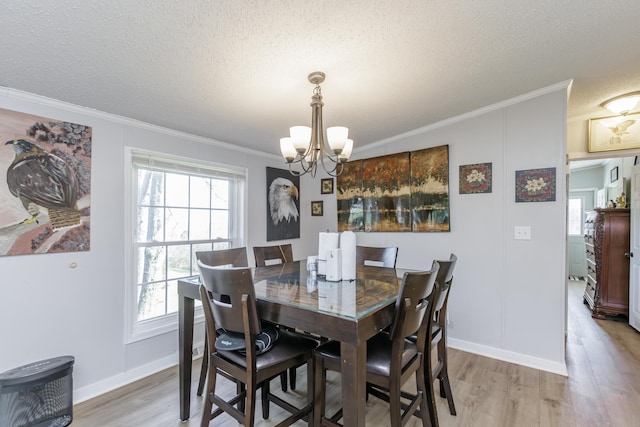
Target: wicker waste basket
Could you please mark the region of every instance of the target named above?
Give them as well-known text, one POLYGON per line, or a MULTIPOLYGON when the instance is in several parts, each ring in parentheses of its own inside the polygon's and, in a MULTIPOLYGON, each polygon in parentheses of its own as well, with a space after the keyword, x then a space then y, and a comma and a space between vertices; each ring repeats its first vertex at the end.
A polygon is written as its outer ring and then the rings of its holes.
POLYGON ((73 356, 63 356, 28 364, 5 372, 0 373, 0 427, 57 427, 70 425, 72 418, 72 373, 74 361, 73 356))

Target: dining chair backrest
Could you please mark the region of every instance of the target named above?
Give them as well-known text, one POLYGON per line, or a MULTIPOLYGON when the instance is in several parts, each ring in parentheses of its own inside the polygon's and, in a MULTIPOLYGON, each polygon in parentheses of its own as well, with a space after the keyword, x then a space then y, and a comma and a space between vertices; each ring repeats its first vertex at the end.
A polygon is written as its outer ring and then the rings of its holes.
POLYGON ((200 251, 196 252, 196 259, 202 262, 203 264, 211 266, 222 266, 226 265, 236 267, 248 267, 248 263, 246 247, 239 248, 235 248, 218 250, 208 251, 200 251))
POLYGON ((439 268, 439 264, 434 262, 430 271, 412 272, 405 272, 402 281, 395 307, 395 316, 390 336, 391 341, 404 339, 413 335, 417 335, 422 340, 426 340, 426 331, 430 329, 430 321, 434 303, 434 296, 437 292, 436 278, 439 268), (426 318, 427 322, 423 322, 426 318))
POLYGON ((398 247, 379 247, 357 246, 356 249, 356 265, 367 265, 390 268, 395 268, 398 250, 398 247))
POLYGON ((254 246, 253 248, 256 267, 262 267, 278 263, 285 263, 294 261, 293 260, 292 244, 282 244, 284 245, 279 245, 259 247, 254 246), (280 262, 272 262, 275 260, 280 262))
POLYGON ((434 265, 437 261, 440 267, 436 280, 439 286, 438 296, 434 308, 434 313, 438 313, 445 307, 452 282, 453 274, 457 260, 457 256, 455 254, 451 254, 449 260, 437 260, 433 261, 434 265))
POLYGON ((209 295, 208 301, 212 312, 215 328, 222 328, 228 331, 244 333, 249 332, 256 334, 261 331, 260 323, 255 306, 255 291, 252 276, 251 269, 244 267, 219 267, 209 266, 198 260, 198 264, 201 273, 202 283, 209 295), (249 331, 245 331, 245 325, 243 317, 243 295, 249 300, 248 323, 249 331))

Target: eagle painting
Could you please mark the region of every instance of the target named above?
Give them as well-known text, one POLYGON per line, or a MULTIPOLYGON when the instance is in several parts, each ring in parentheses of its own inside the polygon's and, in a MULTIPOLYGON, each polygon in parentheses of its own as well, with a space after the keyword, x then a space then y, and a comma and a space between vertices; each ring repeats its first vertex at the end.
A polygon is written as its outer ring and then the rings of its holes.
POLYGON ((299 196, 298 187, 292 180, 281 176, 272 176, 276 173, 281 171, 267 167, 268 182, 270 183, 268 187, 268 208, 267 241, 279 240, 299 237, 299 212, 297 203, 299 196))
POLYGON ((15 152, 15 157, 7 171, 7 184, 11 193, 20 200, 31 217, 26 219, 22 223, 36 222, 41 208, 46 208, 52 225, 54 229, 80 224, 80 213, 76 205, 78 188, 77 179, 75 173, 64 160, 33 143, 23 139, 6 141, 5 145, 11 145, 15 152))

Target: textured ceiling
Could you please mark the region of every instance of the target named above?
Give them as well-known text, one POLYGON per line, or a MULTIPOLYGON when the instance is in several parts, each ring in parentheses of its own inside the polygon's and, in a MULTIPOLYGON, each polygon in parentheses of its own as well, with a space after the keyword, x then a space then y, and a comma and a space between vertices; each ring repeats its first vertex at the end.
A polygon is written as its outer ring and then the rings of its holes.
POLYGON ((278 138, 288 135, 288 126, 310 123, 312 86, 307 80, 308 73, 318 69, 328 74, 323 88, 325 126, 346 125, 358 147, 573 78, 569 107, 569 121, 608 115, 599 105, 604 99, 640 89, 640 0, 603 0, 586 2, 562 0, 403 1, 391 0, 326 1, 162 0, 45 0, 3 0, 0 6, 0 85, 271 153, 278 153, 278 138))

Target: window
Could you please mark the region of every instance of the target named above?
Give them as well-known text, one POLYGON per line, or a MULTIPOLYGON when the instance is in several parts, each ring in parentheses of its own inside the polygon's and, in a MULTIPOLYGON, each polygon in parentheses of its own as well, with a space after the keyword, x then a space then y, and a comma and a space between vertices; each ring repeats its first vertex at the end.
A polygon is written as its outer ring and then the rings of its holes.
POLYGON ((568 222, 567 229, 569 235, 582 235, 583 217, 583 198, 570 198, 568 206, 568 222))
POLYGON ((244 226, 243 215, 245 171, 228 167, 209 164, 152 153, 129 150, 131 185, 132 194, 128 216, 132 222, 130 235, 129 278, 129 336, 131 340, 141 339, 176 328, 178 303, 177 284, 179 279, 198 274, 194 252, 242 246, 244 239, 244 226))

